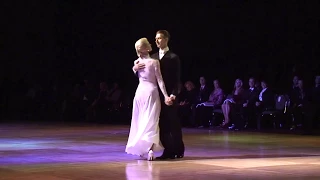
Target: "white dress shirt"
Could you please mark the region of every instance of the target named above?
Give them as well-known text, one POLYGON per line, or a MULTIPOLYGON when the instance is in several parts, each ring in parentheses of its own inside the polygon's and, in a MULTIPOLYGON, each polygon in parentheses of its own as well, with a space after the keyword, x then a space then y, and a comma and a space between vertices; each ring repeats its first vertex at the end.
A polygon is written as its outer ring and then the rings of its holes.
POLYGON ((161 61, 162 57, 166 54, 165 53, 169 51, 169 47, 167 47, 163 49, 159 49, 159 58, 161 61))
POLYGON ((262 96, 264 92, 265 92, 267 88, 266 88, 262 89, 262 90, 259 95, 259 101, 261 101, 262 103, 263 99, 262 96))

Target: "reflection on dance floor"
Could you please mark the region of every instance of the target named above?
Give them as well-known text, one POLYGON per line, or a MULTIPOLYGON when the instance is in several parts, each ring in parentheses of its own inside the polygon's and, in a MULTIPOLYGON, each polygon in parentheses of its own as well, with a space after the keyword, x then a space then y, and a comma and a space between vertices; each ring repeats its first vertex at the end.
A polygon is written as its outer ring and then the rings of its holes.
POLYGON ((160 171, 160 167, 153 164, 156 163, 152 161, 138 160, 137 162, 131 163, 126 164, 126 176, 127 180, 156 180, 160 179, 159 177, 160 171))
MULTIPOLYGON (((237 132, 217 130, 193 129, 184 129, 184 138, 186 146, 185 158, 166 161, 148 161, 144 158, 128 155, 124 152, 129 130, 129 126, 96 126, 92 127, 76 126, 14 126, 0 126, 0 179, 28 180, 41 179, 54 179, 58 180, 73 179, 89 180, 96 179, 109 179, 152 180, 159 179, 163 180, 220 179, 235 179, 239 180, 250 179, 288 179, 293 180, 320 179, 320 136, 306 136, 290 134, 262 133, 258 132, 237 132)), ((159 156, 162 152, 156 152, 155 156, 159 156)))

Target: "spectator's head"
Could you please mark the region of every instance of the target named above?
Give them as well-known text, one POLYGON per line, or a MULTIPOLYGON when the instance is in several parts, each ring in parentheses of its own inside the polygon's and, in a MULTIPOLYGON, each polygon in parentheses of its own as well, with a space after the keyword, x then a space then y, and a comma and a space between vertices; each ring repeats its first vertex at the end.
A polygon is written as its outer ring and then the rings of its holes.
POLYGON ((238 88, 237 89, 242 87, 243 85, 243 83, 241 79, 236 79, 235 81, 234 88, 238 88))
POLYGON ((249 82, 248 83, 250 88, 254 88, 255 86, 255 80, 252 76, 250 79, 249 77, 249 82))
POLYGON ((213 81, 213 84, 215 89, 220 88, 220 84, 219 79, 218 81, 217 79, 213 81))
POLYGON ((199 80, 200 82, 201 87, 202 86, 206 84, 206 80, 202 75, 202 78, 201 76, 199 80))
POLYGON ((188 82, 185 82, 184 86, 188 92, 189 91, 190 91, 194 89, 194 85, 191 81, 187 81, 188 82))
POLYGON ((293 82, 293 86, 296 87, 298 86, 299 77, 298 76, 294 76, 292 82, 293 82))

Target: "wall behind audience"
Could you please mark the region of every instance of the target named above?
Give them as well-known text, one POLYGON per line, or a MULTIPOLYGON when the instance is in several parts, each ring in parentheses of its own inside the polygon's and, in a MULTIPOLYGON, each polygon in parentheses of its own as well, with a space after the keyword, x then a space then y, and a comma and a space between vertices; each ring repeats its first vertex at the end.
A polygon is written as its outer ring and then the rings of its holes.
POLYGON ((290 85, 293 74, 299 74, 311 85, 314 76, 319 70, 319 45, 315 38, 319 30, 316 13, 320 2, 304 2, 300 1, 284 2, 247 2, 229 1, 222 3, 216 3, 199 5, 189 4, 163 4, 149 3, 145 4, 117 2, 111 3, 101 1, 97 2, 76 2, 54 1, 49 3, 43 2, 22 2, 18 4, 11 2, 5 3, 6 25, 1 38, 8 43, 5 49, 5 58, 1 63, 1 79, 8 78, 15 82, 19 80, 48 82, 55 81, 68 83, 82 81, 83 77, 88 76, 97 81, 104 79, 120 81, 123 87, 130 91, 134 91, 138 81, 131 71, 132 64, 136 57, 134 46, 134 42, 141 37, 147 37, 152 43, 155 52, 157 49, 154 42, 155 32, 159 29, 167 29, 171 34, 170 49, 180 56, 182 63, 182 81, 192 80, 197 84, 200 75, 206 76, 211 84, 212 79, 219 78, 224 86, 230 90, 233 85, 235 78, 242 78, 245 82, 251 76, 269 80, 273 87, 285 89, 290 85))

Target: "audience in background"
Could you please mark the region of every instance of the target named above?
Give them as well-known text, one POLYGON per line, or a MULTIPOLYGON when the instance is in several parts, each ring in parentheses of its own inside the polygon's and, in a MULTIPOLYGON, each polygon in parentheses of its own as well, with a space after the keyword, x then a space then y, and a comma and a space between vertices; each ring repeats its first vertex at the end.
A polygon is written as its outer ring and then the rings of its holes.
MULTIPOLYGON (((110 89, 107 82, 101 82, 99 88, 95 88, 95 84, 86 78, 82 83, 71 83, 74 81, 67 80, 63 83, 58 81, 40 83, 34 80, 28 85, 23 80, 19 80, 19 84, 13 84, 8 80, 2 81, 0 102, 1 114, 1 119, 23 119, 31 121, 41 120, 45 121, 50 120, 58 120, 80 122, 86 121, 101 122, 120 121, 113 116, 114 112, 125 112, 130 114, 130 104, 132 100, 128 92, 120 88, 117 82, 112 84, 110 89)), ((204 77, 199 78, 200 87, 196 88, 191 81, 187 81, 181 89, 177 104, 181 121, 184 126, 195 127, 195 126, 206 127, 210 126, 210 121, 212 117, 212 111, 221 109, 224 119, 222 126, 226 127, 231 123, 230 129, 241 129, 245 127, 256 128, 255 123, 258 122, 262 111, 274 109, 276 102, 275 95, 268 85, 266 81, 260 82, 253 78, 249 78, 248 89, 244 90, 241 79, 236 80, 232 94, 226 98, 218 80, 214 80, 212 85, 208 85, 204 77), (210 90, 213 84, 213 91, 210 90)), ((305 132, 311 133, 313 128, 319 128, 320 118, 320 76, 315 77, 315 83, 313 87, 309 89, 305 87, 304 81, 297 76, 293 76, 292 82, 289 89, 285 92, 291 100, 287 102, 288 108, 287 112, 293 123, 288 125, 292 130, 297 129, 301 126, 305 132)), ((130 122, 130 115, 123 118, 130 122)), ((279 89, 275 89, 275 93, 280 93, 279 89)))

